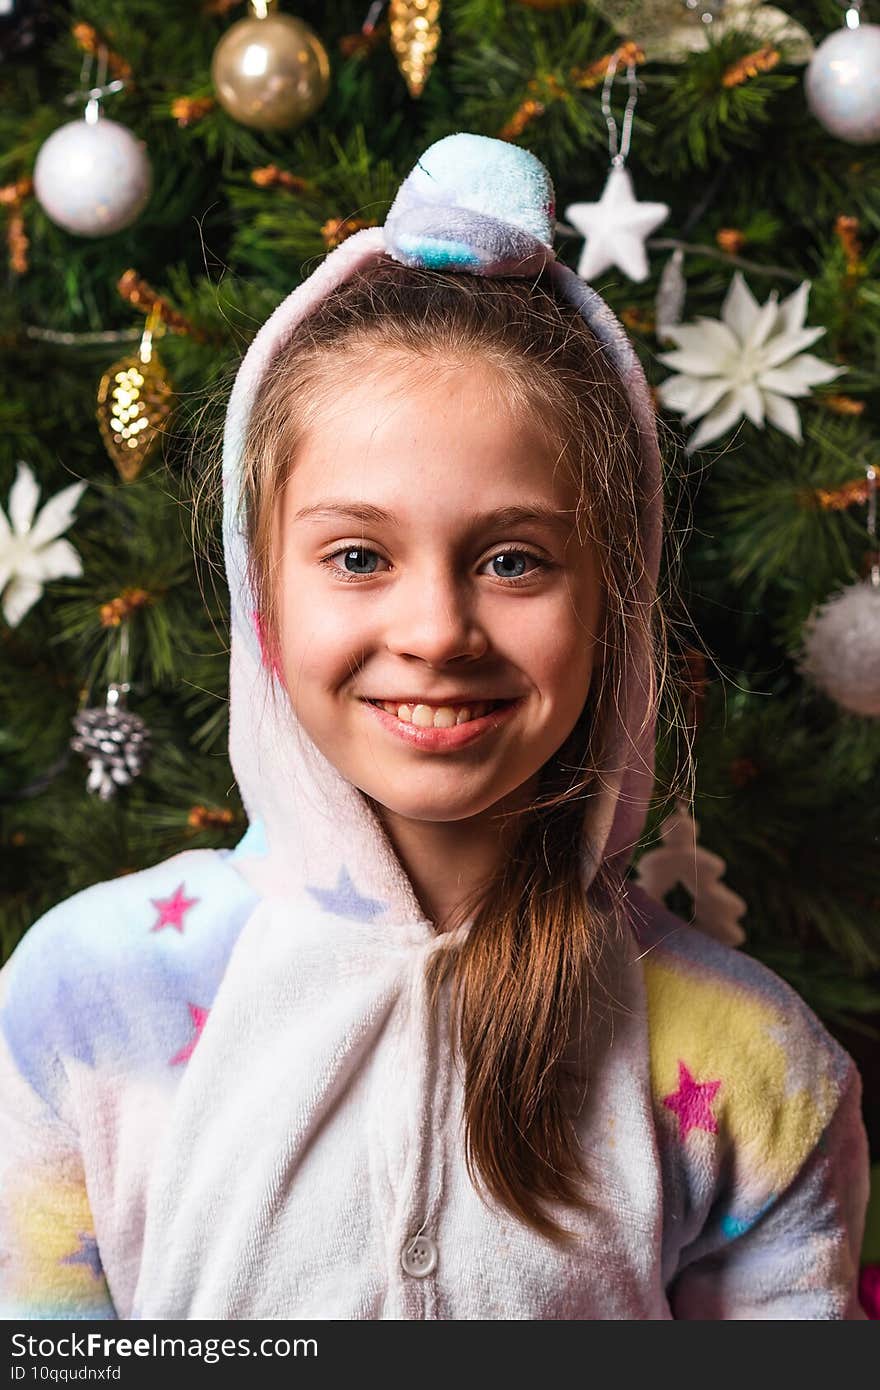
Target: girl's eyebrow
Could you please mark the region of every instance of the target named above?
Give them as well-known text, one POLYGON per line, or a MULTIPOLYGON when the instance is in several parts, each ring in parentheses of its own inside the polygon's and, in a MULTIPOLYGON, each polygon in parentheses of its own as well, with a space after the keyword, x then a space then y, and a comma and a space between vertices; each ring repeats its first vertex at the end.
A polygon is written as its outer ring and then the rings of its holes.
MULTIPOLYGON (((528 506, 514 505, 469 518, 469 529, 476 531, 492 526, 506 528, 524 524, 537 524, 547 526, 561 533, 570 531, 573 523, 570 512, 560 511, 540 502, 528 506)), ((393 514, 372 504, 341 500, 326 500, 298 510, 294 515, 293 521, 308 521, 331 520, 346 516, 364 524, 395 526, 399 524, 393 514)))

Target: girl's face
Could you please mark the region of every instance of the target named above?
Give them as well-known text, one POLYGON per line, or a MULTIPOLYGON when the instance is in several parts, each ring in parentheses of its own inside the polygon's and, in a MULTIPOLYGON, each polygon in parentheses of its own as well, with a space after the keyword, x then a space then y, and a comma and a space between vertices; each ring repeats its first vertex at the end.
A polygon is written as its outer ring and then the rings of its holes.
POLYGON ((593 673, 603 608, 596 558, 574 530, 576 493, 559 472, 539 420, 520 421, 498 390, 497 377, 478 363, 451 366, 404 361, 386 355, 346 386, 299 449, 275 519, 281 667, 294 710, 308 735, 342 775, 394 815, 415 821, 459 821, 476 816, 503 801, 510 806, 537 788, 539 770, 564 742, 582 711, 593 673), (396 718, 381 718, 364 697, 402 703, 450 704, 483 699, 519 700, 502 721, 482 720, 480 735, 456 746, 420 745, 398 734, 396 718), (545 516, 512 515, 540 510, 545 516))

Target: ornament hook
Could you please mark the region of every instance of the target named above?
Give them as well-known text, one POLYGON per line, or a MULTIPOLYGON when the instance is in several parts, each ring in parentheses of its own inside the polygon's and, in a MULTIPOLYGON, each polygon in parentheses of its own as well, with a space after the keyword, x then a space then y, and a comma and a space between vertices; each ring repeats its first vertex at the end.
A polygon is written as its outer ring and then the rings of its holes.
POLYGON ((108 687, 106 699, 106 708, 109 710, 125 707, 125 696, 130 690, 130 685, 127 683, 111 683, 108 687))
POLYGON ((610 100, 613 83, 619 60, 620 51, 616 50, 611 56, 605 75, 601 97, 601 108, 609 133, 609 150, 612 168, 623 168, 630 149, 632 127, 639 86, 634 62, 630 59, 627 64, 626 79, 629 89, 629 93, 623 117, 621 134, 619 145, 617 124, 611 109, 610 100))
POLYGON ((98 48, 97 69, 94 84, 92 80, 92 70, 96 60, 94 55, 90 50, 84 54, 80 77, 80 85, 77 90, 64 96, 65 104, 70 105, 86 100, 84 118, 87 124, 92 125, 97 123, 101 114, 100 103, 104 96, 120 91, 125 87, 125 80, 117 78, 108 83, 108 50, 103 44, 98 48))
POLYGON ((844 0, 846 7, 844 19, 845 19, 845 26, 850 29, 858 29, 860 26, 860 13, 862 0, 844 0))
POLYGON ((145 365, 150 363, 152 356, 152 342, 154 334, 159 337, 165 329, 160 309, 156 303, 149 309, 139 348, 139 359, 145 365))
POLYGON ((868 491, 867 529, 871 542, 872 553, 871 574, 871 584, 874 589, 880 588, 880 556, 877 545, 877 471, 873 465, 868 465, 866 471, 868 491))
POLYGON ((361 27, 361 32, 366 35, 370 35, 374 32, 380 16, 388 0, 372 0, 370 7, 361 27))
MULTIPOLYGON (((119 634, 118 661, 119 677, 115 685, 116 690, 124 695, 130 691, 130 674, 129 661, 130 657, 129 634, 129 619, 125 618, 120 626, 119 634)), ((108 694, 108 706, 109 704, 109 692, 108 694)))

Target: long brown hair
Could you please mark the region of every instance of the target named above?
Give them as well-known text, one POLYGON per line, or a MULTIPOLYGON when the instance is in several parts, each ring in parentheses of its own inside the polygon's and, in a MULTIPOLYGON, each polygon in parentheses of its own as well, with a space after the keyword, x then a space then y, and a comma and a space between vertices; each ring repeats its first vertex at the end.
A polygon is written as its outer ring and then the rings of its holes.
POLYGON ((421 366, 477 359, 495 368, 512 408, 538 413, 579 496, 577 533, 600 554, 606 616, 602 657, 580 718, 564 744, 542 769, 538 798, 501 819, 518 821, 509 852, 491 879, 460 906, 448 930, 471 918, 470 930, 430 956, 426 976, 433 1010, 448 986, 453 1042, 463 1066, 466 1164, 471 1180, 536 1231, 557 1242, 569 1235, 543 1208, 544 1201, 583 1206, 593 1201, 574 1121, 586 1094, 591 1063, 600 1055, 599 1035, 615 1004, 614 948, 625 932, 622 885, 601 862, 585 888, 581 856, 601 778, 621 760, 619 699, 628 659, 649 673, 647 721, 659 711, 668 664, 666 617, 644 563, 642 537, 647 501, 640 485, 640 452, 635 422, 623 385, 582 317, 541 278, 533 281, 411 270, 385 256, 338 287, 303 321, 276 356, 253 405, 244 450, 243 519, 249 542, 249 574, 267 652, 279 649, 274 518, 304 433, 352 372, 376 362, 378 349, 421 366))

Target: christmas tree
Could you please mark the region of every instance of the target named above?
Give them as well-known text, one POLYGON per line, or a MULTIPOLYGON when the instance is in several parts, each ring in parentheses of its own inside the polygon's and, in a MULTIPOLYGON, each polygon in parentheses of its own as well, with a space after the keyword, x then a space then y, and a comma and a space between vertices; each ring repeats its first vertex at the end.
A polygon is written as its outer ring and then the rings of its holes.
POLYGON ((459 129, 519 142, 549 168, 557 190, 557 254, 598 288, 627 327, 655 390, 665 452, 670 525, 666 571, 684 735, 671 716, 661 728, 656 799, 635 871, 702 930, 735 904, 731 944, 758 957, 793 985, 860 1064, 873 1157, 880 1158, 880 817, 874 780, 880 770, 880 574, 876 536, 880 219, 880 29, 830 0, 798 0, 784 12, 741 0, 462 0, 286 5, 213 0, 181 7, 162 0, 11 0, 0 15, 0 181, 9 267, 0 328, 5 388, 0 411, 0 831, 3 859, 0 907, 3 959, 40 914, 79 889, 156 863, 182 849, 234 846, 247 826, 226 756, 227 632, 216 462, 226 396, 243 350, 269 312, 344 237, 383 220, 398 185, 427 144, 459 129), (648 856, 687 837, 691 810, 711 869, 711 902, 666 853, 662 875, 648 856), (831 40, 850 64, 850 105, 841 107, 831 40), (697 768, 690 809, 680 797, 688 741, 697 768))

